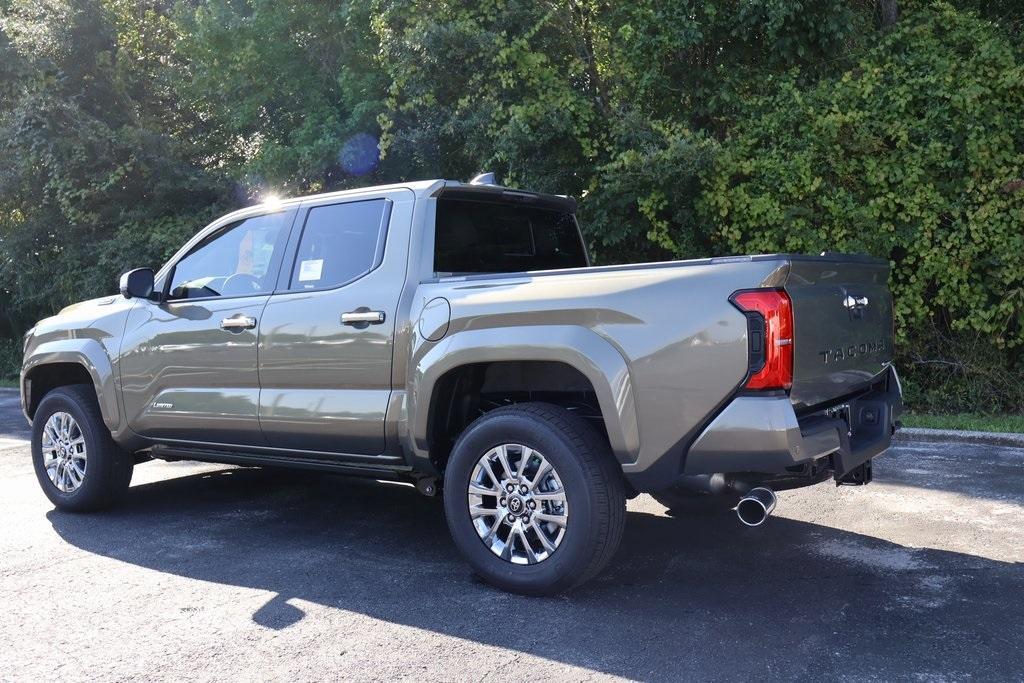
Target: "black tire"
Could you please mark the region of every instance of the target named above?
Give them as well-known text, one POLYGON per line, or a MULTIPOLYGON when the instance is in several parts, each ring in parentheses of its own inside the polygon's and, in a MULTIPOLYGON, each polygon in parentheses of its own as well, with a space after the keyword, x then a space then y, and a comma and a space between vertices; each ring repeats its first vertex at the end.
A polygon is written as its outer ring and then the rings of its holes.
POLYGON ((129 488, 134 464, 132 456, 116 445, 103 421, 94 390, 89 385, 70 385, 57 388, 46 394, 34 414, 31 445, 33 464, 38 481, 46 496, 58 509, 77 512, 95 511, 112 506, 121 501, 129 488), (78 424, 87 450, 85 473, 79 486, 71 492, 63 492, 51 481, 44 467, 42 444, 43 431, 49 418, 57 412, 69 413, 78 424))
POLYGON ((625 488, 620 469, 608 446, 594 428, 583 419, 560 407, 541 403, 523 403, 494 410, 480 417, 464 431, 455 444, 445 471, 444 502, 446 517, 455 543, 476 573, 487 582, 504 590, 529 595, 551 595, 566 591, 591 579, 603 569, 618 549, 625 521, 625 488), (498 557, 486 546, 473 525, 469 510, 467 495, 471 475, 479 459, 494 447, 505 443, 520 444, 542 453, 557 471, 564 488, 569 507, 569 517, 561 543, 547 558, 535 564, 519 565, 498 557))
POLYGON ((725 514, 737 505, 740 496, 734 493, 710 494, 689 490, 680 487, 676 487, 650 493, 655 500, 667 508, 670 516, 679 517, 702 515, 707 516, 725 514))

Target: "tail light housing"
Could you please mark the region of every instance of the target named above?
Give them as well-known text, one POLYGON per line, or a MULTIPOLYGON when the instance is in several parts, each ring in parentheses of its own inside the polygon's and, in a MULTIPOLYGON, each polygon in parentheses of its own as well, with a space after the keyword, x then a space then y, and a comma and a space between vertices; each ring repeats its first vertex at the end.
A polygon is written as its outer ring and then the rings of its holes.
POLYGON ((787 292, 779 289, 756 289, 736 292, 730 298, 731 303, 746 315, 748 323, 748 348, 749 370, 745 388, 752 390, 787 389, 792 387, 793 371, 793 323, 791 302, 787 292))

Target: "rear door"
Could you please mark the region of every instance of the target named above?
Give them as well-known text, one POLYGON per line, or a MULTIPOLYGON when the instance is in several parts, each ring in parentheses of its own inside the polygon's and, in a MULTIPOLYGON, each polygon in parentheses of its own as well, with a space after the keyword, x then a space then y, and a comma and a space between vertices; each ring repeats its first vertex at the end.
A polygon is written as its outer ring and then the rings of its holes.
POLYGON ((391 392, 392 355, 398 301, 405 279, 414 193, 408 190, 393 190, 349 198, 308 201, 300 206, 286 263, 282 269, 277 293, 271 296, 262 316, 259 335, 260 423, 269 446, 308 453, 312 457, 341 457, 347 454, 379 455, 385 448, 385 419, 391 392))
POLYGON ((887 284, 889 269, 887 262, 866 257, 837 255, 816 257, 792 257, 790 273, 785 288, 792 301, 794 329, 793 380, 791 398, 798 407, 816 405, 861 389, 886 368, 893 358, 893 320, 892 301, 887 284))

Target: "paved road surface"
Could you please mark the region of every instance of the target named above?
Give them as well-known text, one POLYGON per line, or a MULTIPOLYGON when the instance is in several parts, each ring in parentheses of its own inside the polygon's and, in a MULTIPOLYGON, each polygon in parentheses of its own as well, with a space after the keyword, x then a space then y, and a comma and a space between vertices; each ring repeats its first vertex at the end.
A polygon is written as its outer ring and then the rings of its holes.
POLYGON ((21 414, 20 399, 17 390, 0 388, 0 449, 21 445, 30 437, 29 427, 21 414))
MULTIPOLYGON (((505 594, 474 581, 448 539, 439 503, 404 487, 319 475, 180 463, 139 465, 127 506, 115 511, 87 516, 56 513, 37 489, 25 445, 0 447, 0 498, 6 518, 0 548, 0 680, 311 680, 316 679, 585 680, 615 677, 644 680, 785 678, 871 680, 1023 679, 1024 660, 1024 450, 904 444, 876 463, 876 482, 869 487, 836 489, 830 485, 781 494, 776 516, 760 529, 744 529, 730 516, 674 520, 646 495, 630 502, 625 543, 609 569, 591 584, 563 598, 530 599, 505 594)), ((0 439, 23 438, 26 430, 5 396, 0 394, 0 439)))

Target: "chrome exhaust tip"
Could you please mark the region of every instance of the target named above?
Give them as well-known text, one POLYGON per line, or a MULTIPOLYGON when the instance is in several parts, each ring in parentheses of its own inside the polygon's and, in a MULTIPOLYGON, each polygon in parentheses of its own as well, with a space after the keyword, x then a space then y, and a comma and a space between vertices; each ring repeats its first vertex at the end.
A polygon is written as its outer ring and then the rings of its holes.
POLYGON ((776 495, 772 490, 765 487, 756 487, 747 492, 734 509, 740 521, 747 526, 754 527, 762 525, 775 508, 777 501, 776 495))

